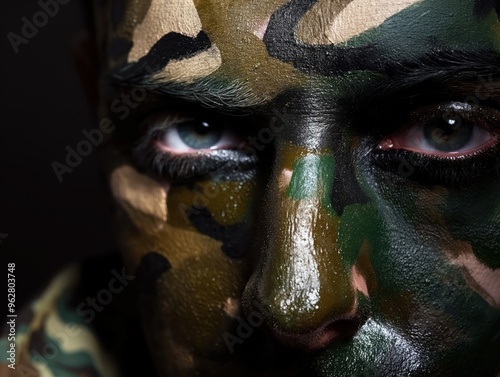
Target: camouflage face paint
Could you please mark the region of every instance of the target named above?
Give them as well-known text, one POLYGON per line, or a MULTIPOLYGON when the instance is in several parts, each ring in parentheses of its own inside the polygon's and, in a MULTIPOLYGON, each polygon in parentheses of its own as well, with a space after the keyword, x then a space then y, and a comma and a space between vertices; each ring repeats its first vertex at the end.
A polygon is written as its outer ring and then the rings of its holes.
MULTIPOLYGON (((332 1, 294 0, 286 1, 154 0, 142 2, 115 0, 96 4, 104 74, 112 84, 146 87, 150 101, 119 126, 106 161, 113 194, 116 200, 117 234, 126 263, 142 282, 139 299, 148 346, 159 375, 248 376, 494 376, 500 372, 500 268, 499 133, 500 6, 497 1, 454 0, 332 1), (481 147, 469 147, 470 153, 429 152, 466 134, 481 147), (143 121, 157 113, 180 114, 175 121, 143 121), (477 93, 487 82, 487 95, 477 93)), ((103 94, 103 104, 113 100, 103 94)))

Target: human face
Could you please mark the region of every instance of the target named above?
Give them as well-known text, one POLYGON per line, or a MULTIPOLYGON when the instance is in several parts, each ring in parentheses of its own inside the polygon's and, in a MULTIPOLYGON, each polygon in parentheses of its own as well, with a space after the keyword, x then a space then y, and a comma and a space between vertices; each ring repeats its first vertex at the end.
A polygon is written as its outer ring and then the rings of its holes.
POLYGON ((500 30, 498 1, 470 0, 290 0, 153 0, 99 2, 97 14, 108 87, 102 92, 102 114, 118 125, 105 156, 111 190, 116 200, 117 233, 125 262, 141 281, 140 306, 149 349, 159 376, 494 376, 500 373, 500 105, 499 74, 500 30))

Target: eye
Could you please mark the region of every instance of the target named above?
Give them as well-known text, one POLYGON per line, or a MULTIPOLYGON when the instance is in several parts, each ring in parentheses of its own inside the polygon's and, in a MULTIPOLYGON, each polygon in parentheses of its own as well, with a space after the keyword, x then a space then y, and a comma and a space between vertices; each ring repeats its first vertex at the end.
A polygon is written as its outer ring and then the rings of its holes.
POLYGON ((153 125, 153 130, 155 145, 160 150, 174 154, 180 154, 201 152, 205 152, 213 150, 237 148, 241 144, 243 140, 234 132, 223 121, 216 119, 190 118, 192 119, 173 118, 167 118, 160 121, 156 120, 153 125))
POLYGON ((255 172, 260 157, 249 146, 247 141, 252 134, 248 131, 255 121, 241 116, 223 116, 219 114, 206 113, 196 117, 187 112, 180 113, 166 112, 153 113, 142 121, 139 127, 142 135, 131 152, 132 159, 138 170, 143 171, 160 179, 165 179, 172 183, 178 183, 196 180, 207 176, 220 175, 226 177, 239 175, 246 178, 251 177, 255 172))
POLYGON ((411 115, 409 125, 382 141, 378 147, 383 150, 395 149, 406 150, 425 155, 441 157, 458 157, 473 154, 490 146, 497 142, 497 138, 485 129, 497 123, 482 111, 475 109, 470 105, 459 103, 452 103, 434 108, 426 108, 411 115))

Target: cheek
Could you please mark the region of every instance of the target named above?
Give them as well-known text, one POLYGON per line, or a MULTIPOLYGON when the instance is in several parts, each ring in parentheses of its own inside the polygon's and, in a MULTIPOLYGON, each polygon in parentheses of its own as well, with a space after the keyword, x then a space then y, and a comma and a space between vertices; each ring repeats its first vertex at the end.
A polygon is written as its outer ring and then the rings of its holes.
POLYGON ((448 195, 440 204, 439 208, 443 218, 446 223, 449 236, 446 253, 451 263, 459 267, 468 285, 493 307, 500 308, 500 232, 500 200, 498 196, 500 184, 493 182, 452 195, 448 195))
POLYGON ((114 170, 110 177, 111 188, 117 205, 117 230, 119 243, 129 269, 136 272, 139 284, 141 303, 150 343, 159 353, 186 352, 175 359, 185 362, 188 368, 192 350, 198 355, 220 355, 228 352, 223 333, 230 333, 240 312, 239 308, 241 295, 248 278, 248 250, 250 243, 250 210, 255 184, 254 180, 221 182, 205 181, 183 186, 161 184, 139 173, 129 166, 125 165, 114 170))
MULTIPOLYGON (((380 305, 385 313, 396 313, 399 321, 411 320, 416 322, 421 318, 433 318, 437 322, 441 321, 441 328, 453 334, 460 328, 466 328, 470 333, 492 325, 496 317, 495 310, 498 306, 500 297, 500 276, 494 262, 499 263, 498 252, 500 244, 497 230, 490 232, 490 229, 498 229, 498 201, 484 191, 471 188, 467 190, 453 190, 437 186, 424 189, 409 182, 402 184, 392 184, 383 180, 383 188, 373 193, 378 204, 389 245, 386 250, 377 250, 373 262, 379 283, 380 305), (412 308, 408 313, 395 307, 398 297, 403 299, 400 308, 412 308), (477 206, 484 206, 480 211, 477 206)), ((422 328, 429 327, 424 323, 418 323, 422 328)))

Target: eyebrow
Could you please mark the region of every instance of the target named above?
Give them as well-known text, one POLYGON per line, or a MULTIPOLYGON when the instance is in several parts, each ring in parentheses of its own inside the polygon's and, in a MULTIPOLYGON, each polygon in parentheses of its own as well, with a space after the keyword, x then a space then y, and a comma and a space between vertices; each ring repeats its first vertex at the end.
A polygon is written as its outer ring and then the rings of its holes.
POLYGON ((133 76, 127 75, 134 63, 131 63, 111 73, 108 77, 108 81, 112 86, 123 87, 133 87, 142 88, 157 94, 200 104, 205 107, 217 109, 223 111, 252 111, 257 108, 268 102, 269 98, 264 97, 260 97, 253 93, 251 89, 245 86, 241 81, 225 79, 215 76, 208 76, 191 82, 173 81, 167 81, 156 78, 154 74, 137 75, 133 76))
POLYGON ((405 61, 396 61, 390 62, 381 67, 379 73, 389 79, 372 85, 364 94, 365 98, 376 97, 381 98, 386 97, 409 90, 415 90, 429 84, 436 84, 445 87, 452 85, 462 86, 466 89, 474 82, 484 85, 486 80, 490 90, 500 96, 500 54, 492 50, 465 51, 461 50, 438 50, 429 52, 421 58, 405 61))
MULTIPOLYGON (((385 64, 376 70, 356 70, 360 72, 371 72, 382 79, 376 81, 352 92, 357 101, 365 101, 380 100, 391 97, 405 91, 416 90, 422 86, 430 83, 446 85, 446 84, 470 82, 488 76, 491 81, 490 89, 500 96, 500 55, 492 50, 469 51, 459 50, 437 50, 432 51, 421 57, 405 61, 392 61, 385 64)), ((112 72, 107 79, 112 86, 143 88, 156 94, 200 104, 205 107, 227 112, 236 111, 252 112, 256 109, 271 102, 274 98, 259 97, 237 80, 230 80, 215 76, 209 76, 190 82, 166 81, 155 78, 155 74, 130 75, 134 70, 135 63, 131 63, 112 72)), ((332 77, 324 76, 326 80, 332 77)))

